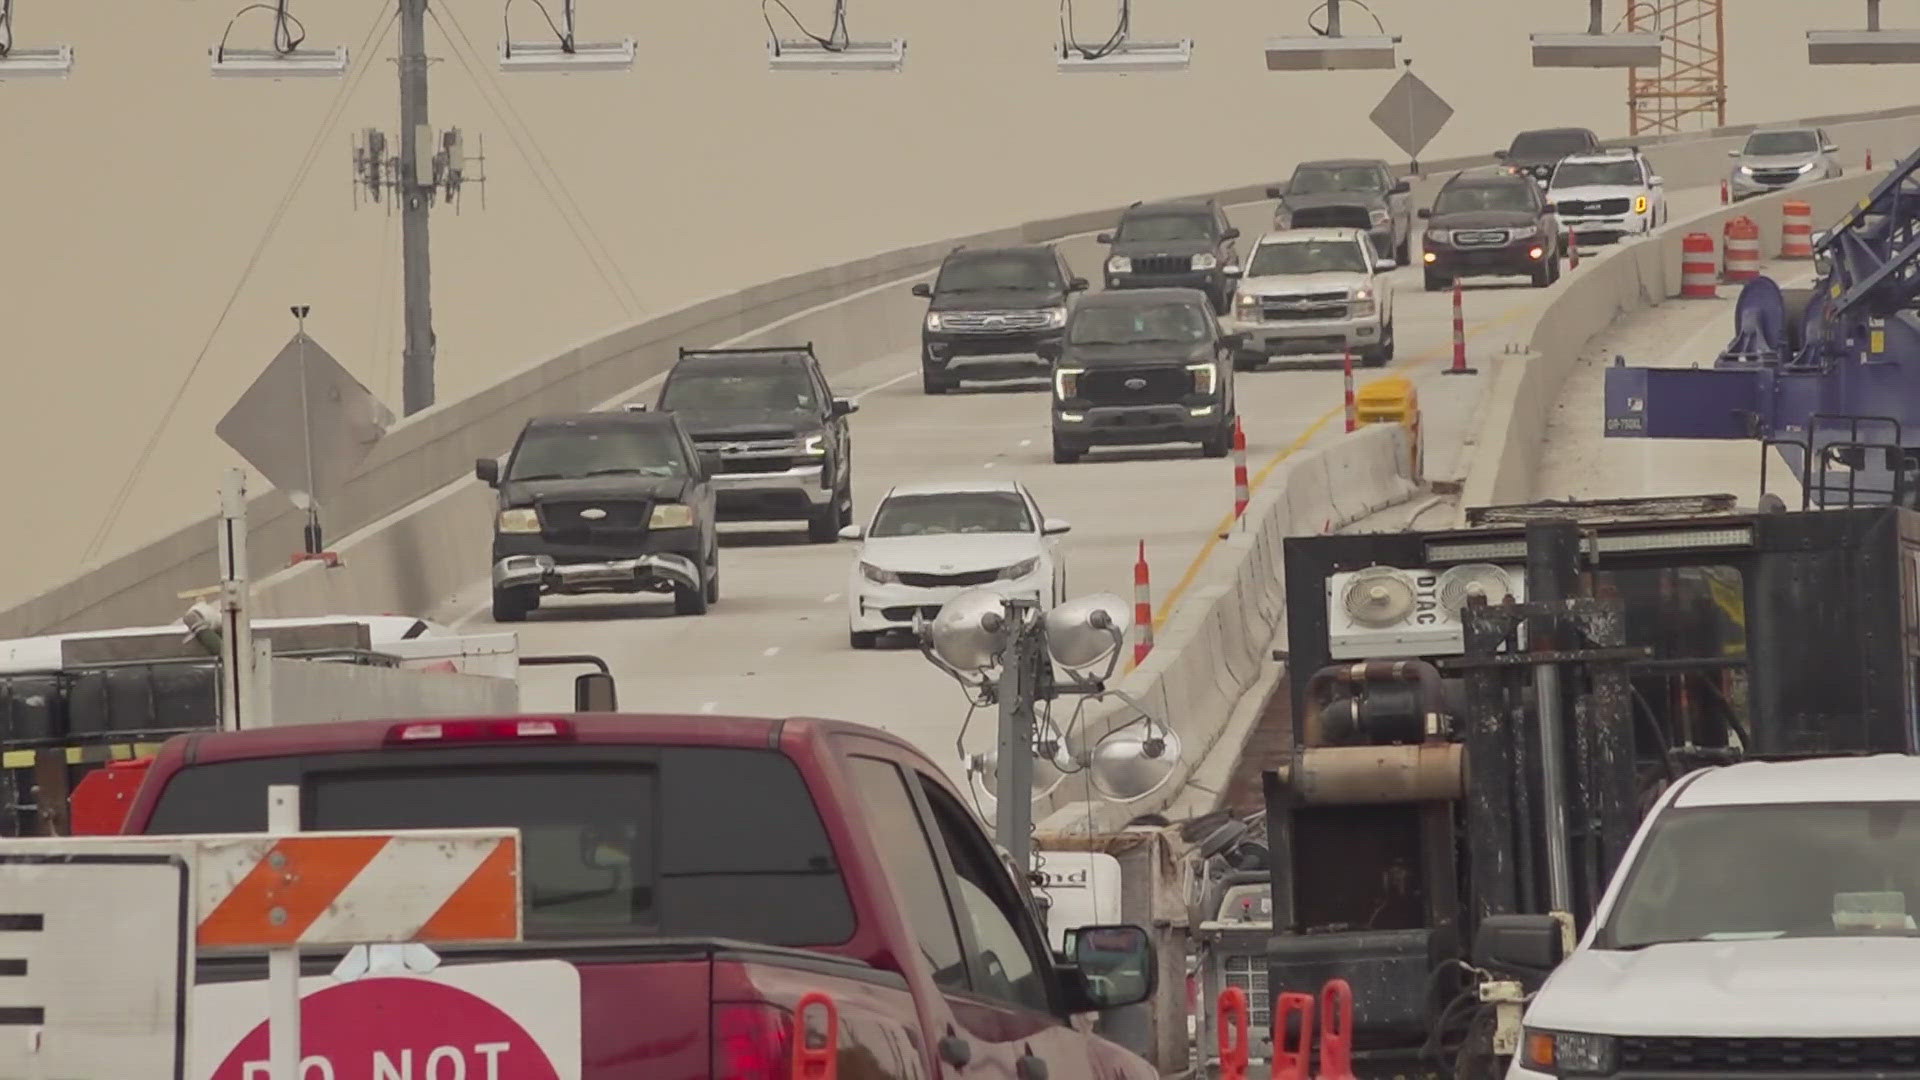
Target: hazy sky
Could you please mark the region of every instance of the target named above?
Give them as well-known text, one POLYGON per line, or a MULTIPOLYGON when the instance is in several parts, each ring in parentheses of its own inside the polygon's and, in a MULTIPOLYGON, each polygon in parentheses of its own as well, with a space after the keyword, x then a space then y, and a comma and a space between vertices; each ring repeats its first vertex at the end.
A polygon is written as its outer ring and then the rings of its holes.
MULTIPOLYGON (((1268 74, 1260 52, 1266 36, 1300 32, 1309 4, 1288 0, 1136 1, 1134 38, 1194 37, 1193 70, 1169 76, 1062 77, 1053 69, 1057 9, 1043 0, 977 0, 964 4, 851 0, 854 37, 907 37, 908 65, 900 75, 810 76, 767 72, 761 10, 749 0, 672 4, 577 0, 581 40, 635 36, 641 60, 632 74, 564 77, 497 73, 502 0, 437 0, 429 27, 432 119, 486 142, 488 189, 434 215, 435 301, 442 402, 641 315, 827 262, 1089 207, 1277 178, 1298 158, 1353 153, 1400 156, 1365 119, 1393 74, 1268 74)), ((205 54, 242 0, 15 0, 17 45, 74 44, 79 58, 71 80, 0 82, 0 318, 13 517, 0 570, 0 604, 22 599, 74 575, 171 399, 181 397, 93 563, 215 510, 220 467, 235 461, 211 429, 292 330, 289 304, 312 304, 310 332, 398 411, 398 219, 352 199, 350 135, 371 124, 393 132, 397 105, 391 29, 378 50, 361 51, 382 0, 293 0, 313 45, 351 44, 359 79, 280 82, 211 79, 205 54), (252 270, 247 265, 283 201, 285 212, 252 270)), ((1373 9, 1456 115, 1425 156, 1487 152, 1524 126, 1577 124, 1626 133, 1625 73, 1531 70, 1528 32, 1585 27, 1580 0, 1374 0, 1373 9)), ((1740 0, 1727 4, 1730 123, 1908 104, 1912 74, 1896 68, 1820 72, 1804 65, 1804 30, 1856 21, 1855 3, 1740 0)), ((1094 43, 1110 32, 1113 4, 1082 0, 1076 12, 1080 39, 1094 43)), ((264 46, 271 18, 254 12, 236 27, 234 44, 264 46)), ((827 0, 788 0, 817 33, 828 25, 827 0)), ((515 6, 517 38, 545 31, 532 4, 515 6)), ((1349 32, 1372 24, 1349 3, 1349 32)), ((1894 5, 1888 21, 1917 21, 1894 5)))

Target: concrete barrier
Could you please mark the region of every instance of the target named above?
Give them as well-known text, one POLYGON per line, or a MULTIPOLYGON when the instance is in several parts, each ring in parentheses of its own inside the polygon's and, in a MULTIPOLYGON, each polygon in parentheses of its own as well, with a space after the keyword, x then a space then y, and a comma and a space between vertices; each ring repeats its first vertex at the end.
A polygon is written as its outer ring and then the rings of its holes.
MULTIPOLYGON (((1682 246, 1689 231, 1721 236, 1728 221, 1744 215, 1759 224, 1764 250, 1778 250, 1783 224, 1783 205, 1791 199, 1811 205, 1817 229, 1834 221, 1870 193, 1885 173, 1854 175, 1756 198, 1678 223, 1656 240, 1631 245, 1607 260, 1564 280, 1559 294, 1535 317, 1532 325, 1518 328, 1528 344, 1526 354, 1500 357, 1472 446, 1460 504, 1466 507, 1524 502, 1533 499, 1545 429, 1566 379, 1588 341, 1622 317, 1680 296, 1682 246)), ((1711 363, 1712 356, 1700 356, 1700 363, 1711 363)))
MULTIPOLYGON (((710 345, 723 341, 815 341, 830 372, 886 353, 915 348, 920 307, 904 286, 934 269, 955 243, 1064 242, 1069 260, 1087 277, 1098 267, 1091 233, 1112 223, 1121 208, 1109 207, 971 236, 916 245, 710 298, 527 365, 492 387, 423 412, 397 425, 324 511, 328 535, 349 538, 331 546, 357 555, 327 582, 274 583, 286 603, 328 604, 348 598, 373 610, 422 610, 475 576, 484 565, 452 550, 475 519, 458 513, 480 495, 446 490, 469 473, 474 458, 503 452, 529 415, 588 408, 617 398, 667 369, 679 345, 710 345), (427 505, 446 515, 430 521, 395 513, 432 495, 427 505)), ((186 527, 0 614, 0 635, 17 636, 163 621, 178 615, 181 591, 206 587, 215 580, 213 517, 186 527)), ((1725 154, 1754 125, 1743 125, 1701 134, 1638 139, 1671 189, 1715 184, 1728 168, 1725 154)), ((1913 146, 1920 122, 1919 108, 1809 119, 1827 126, 1851 162, 1870 146, 1913 146)), ((255 497, 248 508, 253 552, 262 561, 299 549, 304 516, 275 491, 255 497)), ((1421 205, 1448 174, 1492 159, 1466 158, 1430 163, 1414 189, 1421 205)), ((1267 180, 1205 193, 1231 204, 1258 202, 1267 180)))

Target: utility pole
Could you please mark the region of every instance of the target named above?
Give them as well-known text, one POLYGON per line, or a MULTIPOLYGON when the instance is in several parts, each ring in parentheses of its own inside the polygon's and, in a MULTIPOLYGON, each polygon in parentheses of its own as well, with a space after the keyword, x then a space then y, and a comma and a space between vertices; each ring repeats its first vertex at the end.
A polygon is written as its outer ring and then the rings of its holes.
POLYGON ((1022 596, 1006 599, 1007 618, 1013 633, 1006 647, 995 693, 998 714, 995 836, 1023 874, 1031 870, 1033 759, 1036 701, 1053 697, 1044 630, 1035 602, 1022 596))
POLYGON ((421 142, 431 148, 433 137, 428 118, 428 60, 425 50, 425 19, 428 0, 399 0, 400 52, 398 63, 401 123, 399 143, 404 172, 399 177, 402 206, 402 245, 405 321, 405 343, 403 357, 403 415, 411 415, 430 407, 435 401, 434 372, 436 349, 431 310, 431 267, 429 217, 437 182, 431 159, 421 158, 421 142))

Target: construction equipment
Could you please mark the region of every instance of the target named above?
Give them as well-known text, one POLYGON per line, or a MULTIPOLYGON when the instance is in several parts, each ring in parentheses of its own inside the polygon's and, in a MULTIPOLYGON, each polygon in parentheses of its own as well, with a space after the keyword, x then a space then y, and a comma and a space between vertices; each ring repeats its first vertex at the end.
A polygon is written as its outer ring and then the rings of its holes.
POLYGON ((1762 489, 1765 494, 1767 459, 1776 452, 1800 480, 1802 506, 1916 505, 1915 469, 1920 463, 1920 286, 1920 150, 1905 159, 1864 199, 1813 244, 1818 277, 1812 289, 1784 289, 1765 276, 1745 284, 1736 307, 1734 339, 1710 368, 1628 367, 1620 358, 1605 374, 1605 435, 1609 437, 1762 441, 1762 489))
POLYGON ((1740 512, 1729 495, 1471 509, 1465 530, 1291 537, 1285 541, 1292 739, 1262 775, 1272 890, 1265 996, 1315 992, 1334 977, 1352 984, 1354 1069, 1359 1076, 1499 1077, 1518 1042, 1520 1012, 1542 973, 1495 970, 1476 943, 1507 931, 1518 917, 1559 916, 1569 939, 1584 928, 1648 806, 1672 780, 1699 766, 1737 760, 1916 750, 1909 709, 1920 665, 1920 513, 1894 506, 1805 511, 1740 512))

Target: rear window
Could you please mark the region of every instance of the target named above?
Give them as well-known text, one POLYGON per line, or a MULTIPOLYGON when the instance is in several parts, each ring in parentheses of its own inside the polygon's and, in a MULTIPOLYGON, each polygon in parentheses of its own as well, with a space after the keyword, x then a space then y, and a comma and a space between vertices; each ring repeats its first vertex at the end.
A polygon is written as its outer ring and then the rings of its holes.
POLYGON ((517 827, 522 831, 526 937, 554 939, 650 936, 721 936, 785 946, 835 945, 852 936, 855 918, 839 868, 810 794, 793 762, 775 752, 726 748, 637 748, 593 746, 347 754, 213 763, 185 768, 167 784, 146 831, 151 834, 263 831, 268 784, 300 783, 303 829, 517 827))

